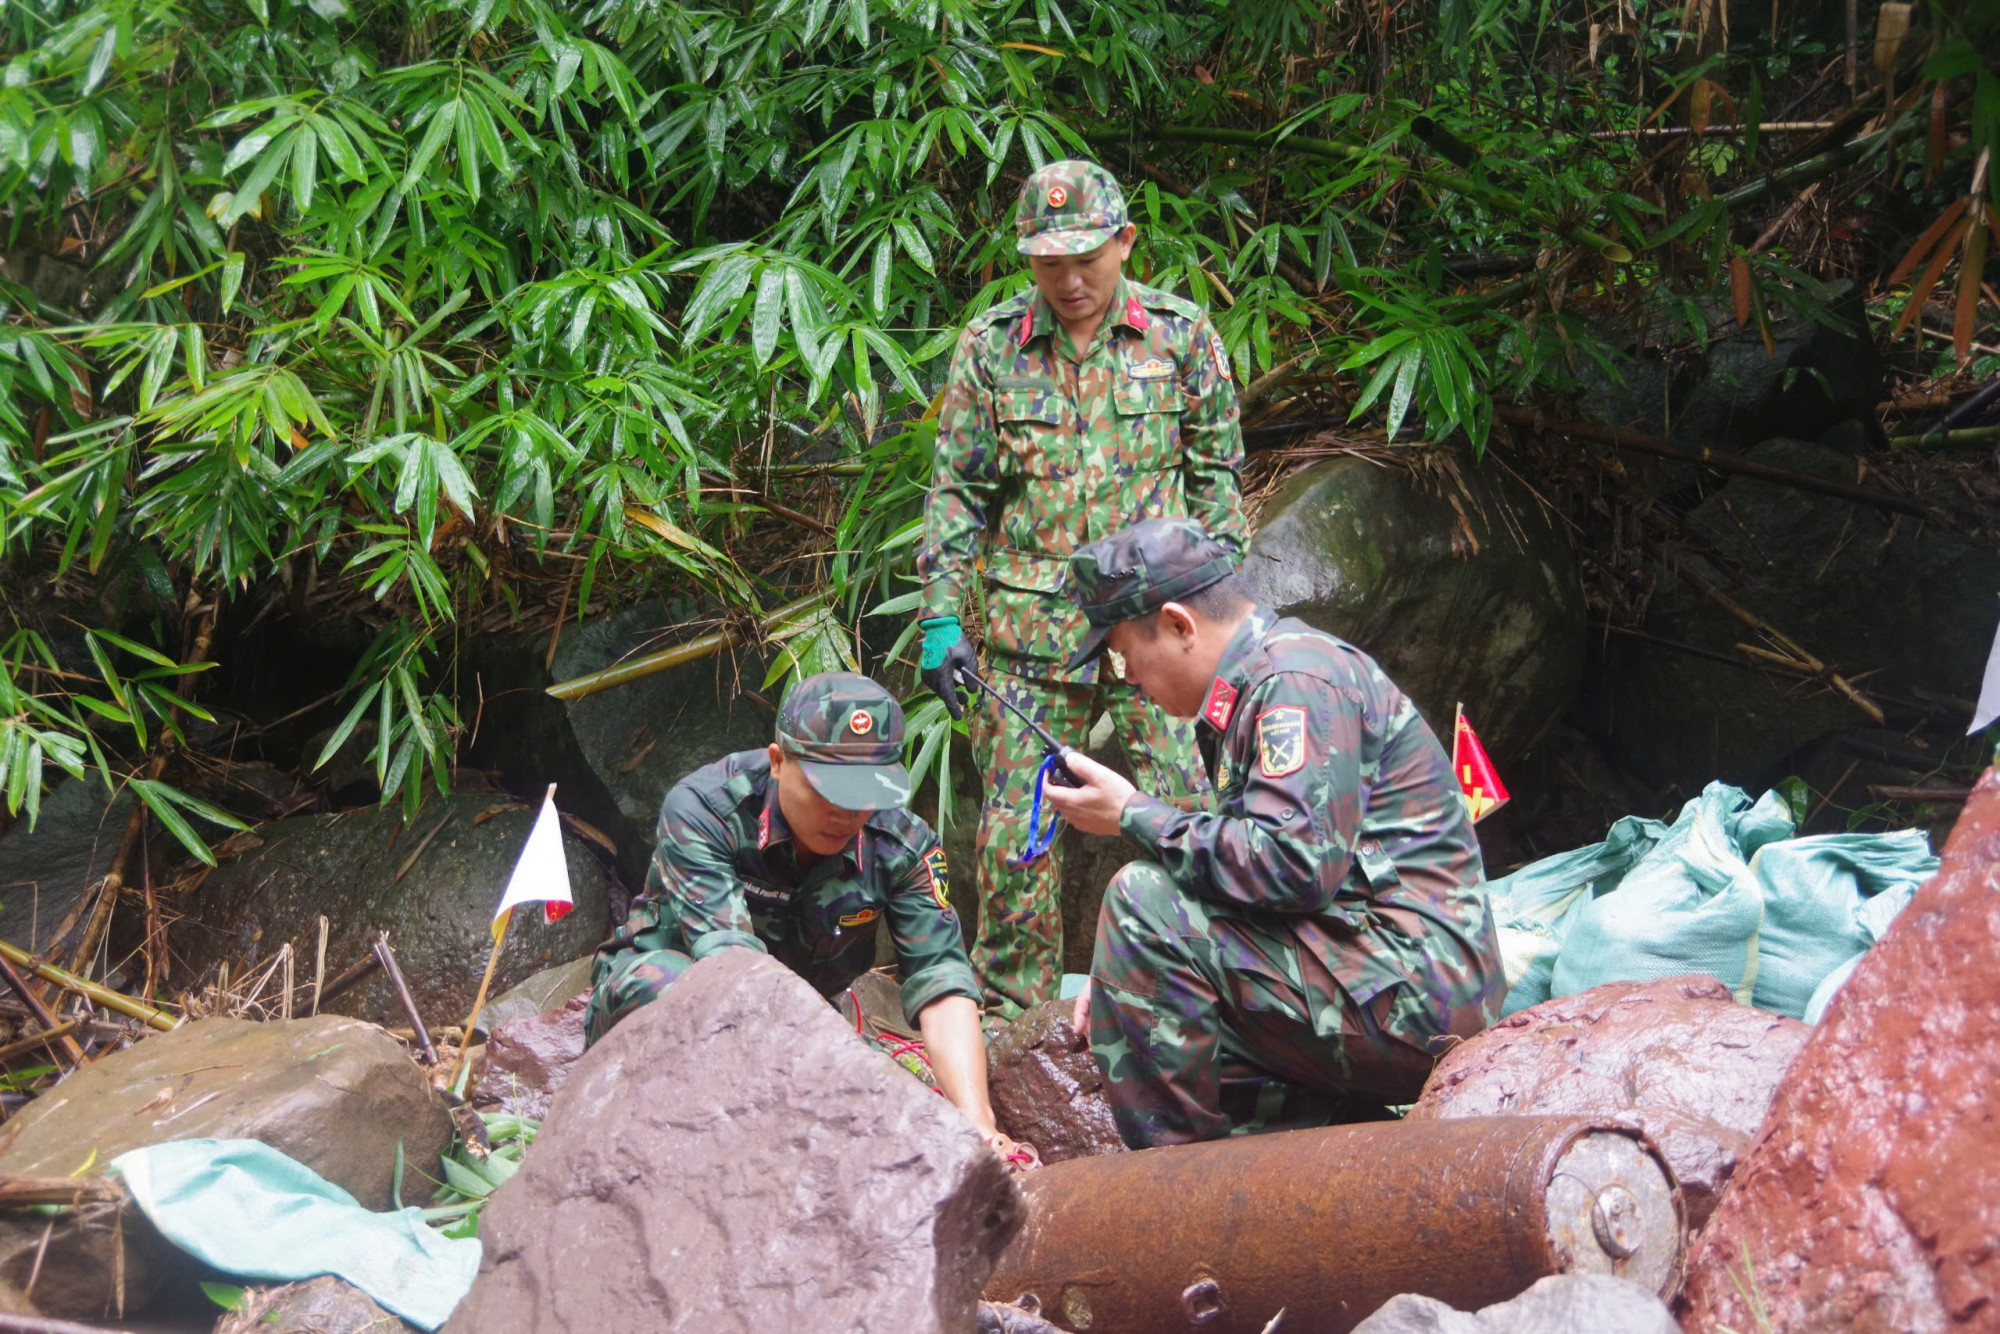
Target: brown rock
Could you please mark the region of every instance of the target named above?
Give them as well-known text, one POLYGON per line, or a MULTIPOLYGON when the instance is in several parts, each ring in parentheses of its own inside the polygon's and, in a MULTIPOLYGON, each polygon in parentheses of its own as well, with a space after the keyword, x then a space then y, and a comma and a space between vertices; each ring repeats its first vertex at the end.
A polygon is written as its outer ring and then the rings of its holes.
POLYGON ((1034 1145, 1044 1164, 1126 1150, 1103 1092, 1104 1081, 1086 1042, 1071 1025, 1072 1002, 1052 999, 1028 1010, 988 1045, 989 1089, 998 1129, 1011 1137, 1034 1145))
POLYGON ((478 1103, 482 1107, 540 1120, 547 1115, 554 1093, 561 1087, 585 1049, 585 1021, 590 995, 587 990, 556 1010, 500 1024, 489 1036, 479 1078, 478 1103))
POLYGON ((380 1306, 362 1290, 339 1278, 324 1275, 304 1282, 247 1290, 241 1302, 217 1322, 213 1334, 414 1334, 415 1328, 380 1306))
POLYGON ((981 1288, 1000 1250, 1020 1226, 1024 1205, 1008 1170, 952 1107, 856 1039, 851 1027, 800 978, 764 953, 730 949, 696 964, 660 999, 629 1016, 583 1057, 558 1095, 523 1168, 495 1193, 481 1221, 485 1255, 479 1279, 445 1328, 448 1334, 594 1334, 606 1330, 756 1334, 782 1330, 892 1330, 899 1334, 971 1334, 981 1288))
POLYGON ((1735 1003, 1728 988, 1713 978, 1693 974, 1642 983, 1610 983, 1523 1010, 1445 1055, 1409 1116, 1414 1119, 1511 1115, 1609 1115, 1644 1129, 1661 1149, 1683 1188, 1691 1227, 1705 1222, 1741 1156, 1747 1152, 1782 1077, 1813 1030, 1799 1021, 1735 1003))
MULTIPOLYGON (((169 1140, 200 1138, 255 1138, 295 1158, 372 1209, 388 1208, 399 1141, 409 1163, 430 1170, 451 1139, 451 1123, 444 1106, 400 1044, 372 1025, 339 1016, 267 1023, 217 1018, 196 1021, 95 1061, 31 1104, 0 1132, 0 1172, 63 1177, 89 1166, 96 1172, 127 1150, 169 1140)), ((103 1202, 64 1212, 51 1220, 18 1211, 0 1212, 0 1280, 23 1288, 43 1315, 95 1316, 118 1310, 117 1278, 123 1274, 123 1309, 136 1310, 154 1295, 178 1256, 136 1212, 103 1202), (28 1285, 46 1231, 48 1240, 34 1284, 28 1285)))
POLYGON ((1944 849, 1941 871, 1915 897, 1844 985, 1782 1085, 1765 1125, 1692 1255, 1681 1317, 1689 1332, 1753 1328, 1787 1334, 1839 1331, 1880 1334, 2000 1330, 2000 997, 2000 774, 1987 770, 1944 849), (1756 1292, 1769 1322, 1756 1319, 1743 1289, 1756 1292))

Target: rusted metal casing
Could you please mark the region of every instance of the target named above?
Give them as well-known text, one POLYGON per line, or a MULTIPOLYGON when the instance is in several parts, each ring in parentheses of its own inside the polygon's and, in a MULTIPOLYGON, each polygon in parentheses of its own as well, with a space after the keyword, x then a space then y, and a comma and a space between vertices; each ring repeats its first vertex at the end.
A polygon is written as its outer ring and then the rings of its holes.
POLYGON ((1032 1294, 1046 1320, 1088 1334, 1260 1333, 1282 1308, 1279 1334, 1344 1334, 1394 1295, 1417 1292, 1469 1311, 1513 1297, 1543 1276, 1572 1271, 1615 1274, 1667 1296, 1679 1280, 1684 1221, 1680 1191, 1659 1151, 1636 1129, 1589 1117, 1500 1117, 1362 1124, 1237 1138, 1052 1164, 1023 1178, 1029 1221, 997 1265, 985 1295, 998 1302, 1032 1294))

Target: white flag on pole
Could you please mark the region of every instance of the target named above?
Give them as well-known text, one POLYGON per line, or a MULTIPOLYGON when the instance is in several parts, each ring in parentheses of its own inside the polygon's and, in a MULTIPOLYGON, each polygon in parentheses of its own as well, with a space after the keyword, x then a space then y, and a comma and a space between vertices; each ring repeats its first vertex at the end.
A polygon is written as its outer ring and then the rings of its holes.
POLYGON ((572 909, 573 899, 562 841, 559 817, 553 802, 554 785, 551 785, 495 914, 492 930, 497 941, 507 915, 517 904, 542 902, 545 922, 552 924, 572 909))
POLYGON ((2000 629, 1996 629, 1995 639, 1986 668, 1974 718, 1967 734, 1979 732, 2000 717, 2000 629))

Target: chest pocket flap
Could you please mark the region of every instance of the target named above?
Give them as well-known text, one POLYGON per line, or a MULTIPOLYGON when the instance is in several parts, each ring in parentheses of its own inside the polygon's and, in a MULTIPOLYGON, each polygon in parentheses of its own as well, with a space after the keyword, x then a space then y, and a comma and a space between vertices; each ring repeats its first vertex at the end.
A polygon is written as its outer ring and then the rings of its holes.
POLYGON ((1177 376, 1169 375, 1156 378, 1137 379, 1122 375, 1114 385, 1113 398, 1116 411, 1121 415, 1135 415, 1169 413, 1177 414, 1183 411, 1185 404, 1177 376))
POLYGON ((1062 419, 1053 381, 1026 378, 1002 377, 995 386, 994 396, 996 420, 1002 423, 1012 422, 1057 423, 1062 419))

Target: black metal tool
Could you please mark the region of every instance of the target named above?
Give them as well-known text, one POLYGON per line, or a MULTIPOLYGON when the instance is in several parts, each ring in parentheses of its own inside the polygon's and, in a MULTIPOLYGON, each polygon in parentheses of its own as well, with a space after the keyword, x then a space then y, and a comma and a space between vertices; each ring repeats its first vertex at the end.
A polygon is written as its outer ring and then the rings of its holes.
POLYGON ((977 674, 960 668, 957 673, 960 680, 976 686, 1025 724, 1043 745, 1047 755, 1056 761, 1050 769, 1047 781, 1052 785, 1074 788, 1083 786, 1067 766, 1062 757, 1069 748, 1065 746, 1021 709, 1015 705, 977 674))

